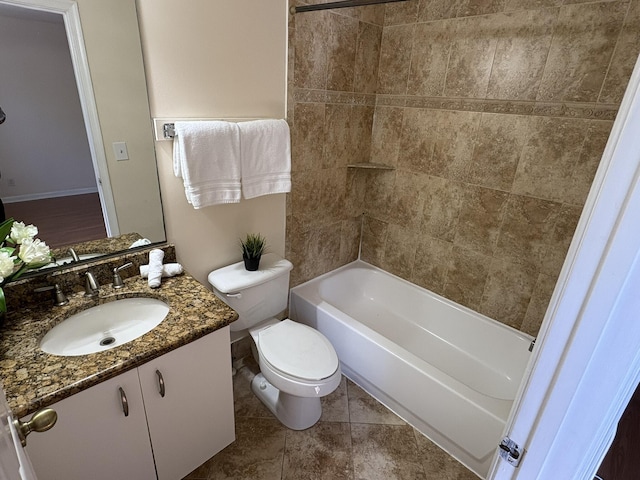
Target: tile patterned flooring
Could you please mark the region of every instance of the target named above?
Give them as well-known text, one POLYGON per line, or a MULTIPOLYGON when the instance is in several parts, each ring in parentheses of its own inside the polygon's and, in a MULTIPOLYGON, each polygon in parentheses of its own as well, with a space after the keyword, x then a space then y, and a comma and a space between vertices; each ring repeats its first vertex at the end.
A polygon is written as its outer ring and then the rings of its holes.
POLYGON ((323 413, 319 423, 304 431, 292 431, 281 425, 250 390, 250 382, 258 369, 253 361, 239 369, 234 378, 234 394, 236 422, 236 441, 188 475, 184 480, 402 480, 478 480, 477 476, 437 447, 425 437, 370 396, 358 386, 344 377, 337 390, 323 399, 323 413))

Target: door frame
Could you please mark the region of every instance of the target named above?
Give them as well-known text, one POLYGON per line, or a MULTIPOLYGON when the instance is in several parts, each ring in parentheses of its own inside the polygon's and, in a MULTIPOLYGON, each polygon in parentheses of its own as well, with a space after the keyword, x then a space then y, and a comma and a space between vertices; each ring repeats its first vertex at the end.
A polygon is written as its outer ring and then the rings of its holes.
POLYGON ((640 67, 637 61, 616 119, 543 323, 530 365, 521 386, 505 430, 507 435, 526 450, 517 469, 496 456, 487 478, 493 480, 526 480, 556 478, 592 480, 615 435, 617 424, 640 379, 640 134, 640 67))

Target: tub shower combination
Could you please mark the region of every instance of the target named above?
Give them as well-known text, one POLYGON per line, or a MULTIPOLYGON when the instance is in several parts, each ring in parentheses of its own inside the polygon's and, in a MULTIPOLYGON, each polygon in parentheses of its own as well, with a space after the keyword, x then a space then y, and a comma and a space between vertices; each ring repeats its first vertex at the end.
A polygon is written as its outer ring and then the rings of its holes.
POLYGON ((359 260, 293 288, 290 297, 290 318, 319 330, 330 340, 338 354, 344 374, 481 477, 486 477, 530 355, 528 350, 532 337, 482 315, 364 262, 359 260))

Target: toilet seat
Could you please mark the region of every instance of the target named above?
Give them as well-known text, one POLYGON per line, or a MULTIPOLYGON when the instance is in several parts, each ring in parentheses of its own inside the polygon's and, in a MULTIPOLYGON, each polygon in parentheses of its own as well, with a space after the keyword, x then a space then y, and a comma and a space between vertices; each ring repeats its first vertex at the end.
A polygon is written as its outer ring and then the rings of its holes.
POLYGON ((316 330, 308 326, 286 319, 258 332, 258 340, 257 344, 261 358, 275 370, 284 376, 303 381, 317 382, 330 377, 335 374, 339 367, 339 360, 333 347, 326 337, 316 330))

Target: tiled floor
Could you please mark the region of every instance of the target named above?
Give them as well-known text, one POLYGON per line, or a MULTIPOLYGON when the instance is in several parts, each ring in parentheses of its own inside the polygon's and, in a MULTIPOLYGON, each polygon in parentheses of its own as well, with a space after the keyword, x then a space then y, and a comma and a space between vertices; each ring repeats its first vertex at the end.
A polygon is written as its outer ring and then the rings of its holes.
POLYGON ((292 431, 281 425, 250 390, 250 382, 257 368, 254 364, 240 368, 234 379, 234 391, 236 422, 236 441, 187 476, 184 480, 343 480, 477 480, 477 476, 456 461, 353 383, 343 377, 341 384, 335 392, 323 398, 323 413, 320 421, 312 428, 302 431, 292 431))

